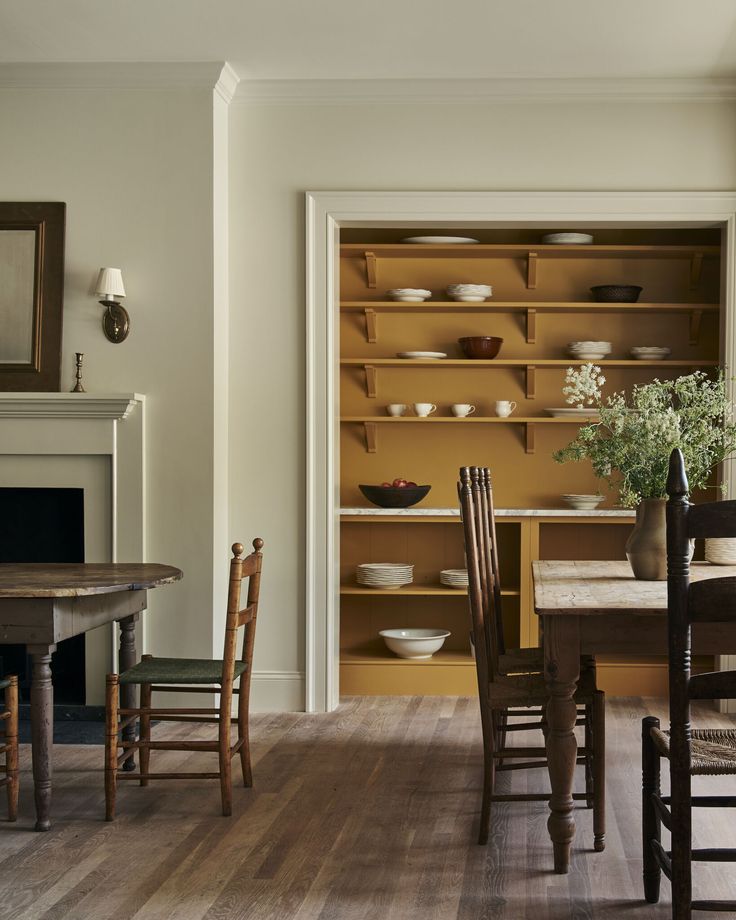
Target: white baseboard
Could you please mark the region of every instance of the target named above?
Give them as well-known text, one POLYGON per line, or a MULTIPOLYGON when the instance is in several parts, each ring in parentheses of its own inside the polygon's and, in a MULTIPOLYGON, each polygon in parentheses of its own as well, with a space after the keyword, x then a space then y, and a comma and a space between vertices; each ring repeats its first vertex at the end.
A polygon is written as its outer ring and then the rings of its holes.
POLYGON ((262 671, 253 671, 251 682, 250 707, 251 712, 289 712, 305 710, 305 672, 293 671, 262 671))

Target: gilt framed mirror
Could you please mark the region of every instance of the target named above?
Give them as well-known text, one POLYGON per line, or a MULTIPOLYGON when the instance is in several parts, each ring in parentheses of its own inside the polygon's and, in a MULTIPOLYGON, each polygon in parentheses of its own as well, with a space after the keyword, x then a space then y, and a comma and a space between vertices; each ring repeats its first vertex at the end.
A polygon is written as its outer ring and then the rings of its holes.
POLYGON ((57 202, 47 203, 0 202, 0 391, 59 391, 63 301, 65 204, 57 202))

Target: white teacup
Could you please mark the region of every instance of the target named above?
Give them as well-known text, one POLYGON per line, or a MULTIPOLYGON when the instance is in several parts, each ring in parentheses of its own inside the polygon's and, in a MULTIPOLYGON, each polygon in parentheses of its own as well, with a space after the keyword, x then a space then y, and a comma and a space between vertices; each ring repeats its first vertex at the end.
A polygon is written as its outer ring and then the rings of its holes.
POLYGON ((506 417, 510 416, 517 406, 516 402, 503 400, 495 402, 495 412, 498 417, 506 417))
POLYGON ((416 415, 420 417, 426 417, 435 412, 437 409, 436 405, 429 403, 415 403, 413 406, 416 415))
POLYGON ((456 417, 466 417, 472 414, 476 411, 476 406, 469 404, 453 404, 451 407, 452 414, 456 417))
POLYGON ((407 404, 390 404, 386 406, 387 413, 393 417, 399 417, 404 415, 408 408, 407 404))

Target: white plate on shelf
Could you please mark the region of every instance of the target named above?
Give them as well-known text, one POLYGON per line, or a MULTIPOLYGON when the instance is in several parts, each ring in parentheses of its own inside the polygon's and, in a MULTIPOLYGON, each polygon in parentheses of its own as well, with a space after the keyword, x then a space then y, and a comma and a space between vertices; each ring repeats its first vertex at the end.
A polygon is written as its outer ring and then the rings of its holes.
POLYGON ((402 243, 413 244, 478 244, 480 241, 476 239, 463 237, 436 235, 421 236, 405 238, 399 241, 402 243))
POLYGON ((542 243, 546 244, 569 245, 584 245, 593 243, 593 235, 575 232, 557 232, 555 233, 545 234, 542 238, 542 243))
POLYGON ((447 357, 446 353, 423 351, 409 351, 407 352, 403 352, 397 353, 397 357, 404 359, 442 359, 447 357))
POLYGON ((545 408, 547 412, 554 417, 577 417, 598 419, 598 412, 593 408, 562 407, 558 408, 545 408))

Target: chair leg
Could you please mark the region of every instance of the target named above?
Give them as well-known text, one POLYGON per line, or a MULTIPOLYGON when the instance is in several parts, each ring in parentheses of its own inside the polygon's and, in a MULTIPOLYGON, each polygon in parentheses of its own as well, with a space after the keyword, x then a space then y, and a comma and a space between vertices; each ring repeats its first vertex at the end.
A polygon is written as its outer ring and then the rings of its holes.
POLYGON ((496 733, 496 720, 497 712, 492 712, 487 720, 482 718, 483 753, 484 757, 481 811, 478 844, 483 845, 487 844, 489 838, 492 800, 495 781, 495 769, 496 763, 494 758, 496 733))
POLYGON ((152 692, 151 684, 142 684, 140 688, 140 706, 143 711, 140 716, 140 729, 139 740, 142 746, 139 748, 140 770, 142 776, 140 780, 140 786, 148 786, 149 780, 143 774, 149 773, 150 759, 150 749, 146 744, 150 742, 151 734, 151 722, 150 715, 144 714, 145 710, 150 710, 151 706, 152 692))
POLYGON ((672 877, 672 920, 691 920, 692 906, 691 823, 691 782, 689 773, 685 768, 676 766, 676 755, 671 757, 670 765, 671 785, 671 806, 672 822, 671 845, 672 877))
POLYGON ((650 904, 659 902, 661 871, 653 852, 653 842, 661 841, 661 823, 652 801, 654 795, 660 795, 660 756, 651 736, 651 729, 660 727, 659 718, 647 717, 642 720, 642 834, 643 856, 643 882, 645 898, 650 904))
POLYGON ((232 812, 232 759, 230 739, 230 715, 229 710, 220 714, 219 739, 219 769, 221 790, 222 810, 223 816, 230 816, 232 812))
POLYGON ((6 724, 6 731, 5 738, 7 747, 6 758, 7 795, 8 811, 8 820, 12 822, 17 820, 18 799, 19 791, 18 746, 18 681, 17 676, 10 676, 10 683, 5 693, 5 700, 6 710, 9 714, 6 724))
POLYGON ((593 764, 594 758, 593 749, 595 741, 592 725, 594 718, 594 710, 592 704, 587 704, 585 710, 584 745, 588 752, 586 756, 584 765, 585 777, 586 807, 590 809, 594 803, 594 793, 593 764))
POLYGON ((106 685, 106 722, 105 745, 105 783, 106 821, 114 821, 116 798, 119 703, 119 678, 117 674, 108 674, 106 685))
POLYGON ((244 685, 245 681, 241 681, 240 693, 238 703, 238 740, 242 742, 239 753, 244 786, 249 787, 253 786, 250 752, 249 729, 249 716, 248 687, 244 685))
POLYGON ((606 823, 605 808, 606 804, 605 789, 605 695, 603 691, 596 690, 592 707, 592 748, 593 752, 592 763, 593 809, 594 850, 601 853, 605 848, 605 835, 606 823))

